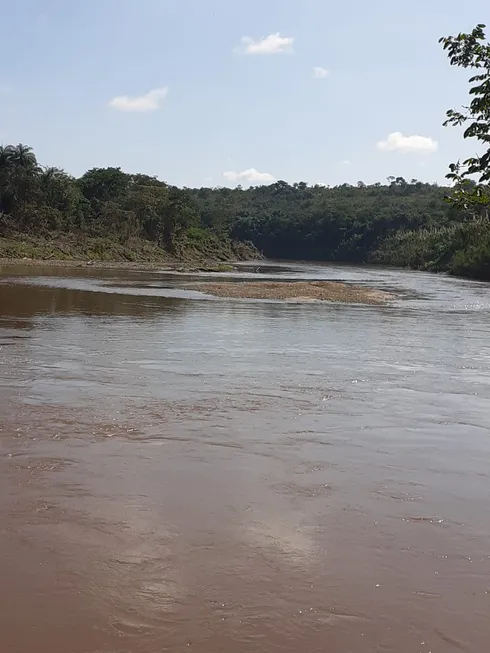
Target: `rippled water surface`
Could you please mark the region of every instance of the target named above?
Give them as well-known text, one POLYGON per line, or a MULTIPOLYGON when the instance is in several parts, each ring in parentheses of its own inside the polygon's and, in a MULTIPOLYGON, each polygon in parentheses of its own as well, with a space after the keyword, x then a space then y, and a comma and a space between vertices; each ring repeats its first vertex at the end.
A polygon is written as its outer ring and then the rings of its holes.
POLYGON ((278 265, 244 269, 239 278, 341 279, 395 292, 399 298, 386 307, 210 299, 184 288, 195 277, 151 272, 5 268, 0 273, 0 650, 11 653, 144 653, 196 651, 200 653, 374 653, 484 653, 490 638, 490 285, 417 273, 335 266, 278 265))

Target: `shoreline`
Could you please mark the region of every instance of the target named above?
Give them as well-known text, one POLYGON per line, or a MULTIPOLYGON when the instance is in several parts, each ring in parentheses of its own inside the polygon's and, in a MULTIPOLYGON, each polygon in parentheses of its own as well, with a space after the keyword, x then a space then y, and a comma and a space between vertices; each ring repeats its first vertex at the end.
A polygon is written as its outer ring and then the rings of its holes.
POLYGON ((223 271, 221 272, 233 271, 237 261, 229 261, 200 263, 196 261, 192 263, 183 260, 167 261, 109 261, 91 260, 87 261, 79 259, 68 259, 59 260, 55 259, 5 258, 0 258, 0 268, 5 267, 56 267, 72 269, 125 269, 139 271, 151 271, 156 270, 163 271, 208 272, 223 271))

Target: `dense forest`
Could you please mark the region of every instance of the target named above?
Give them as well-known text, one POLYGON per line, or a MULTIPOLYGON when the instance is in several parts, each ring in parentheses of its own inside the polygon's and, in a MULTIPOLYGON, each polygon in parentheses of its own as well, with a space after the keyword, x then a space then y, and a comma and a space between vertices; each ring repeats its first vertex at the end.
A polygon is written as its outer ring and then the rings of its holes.
POLYGON ((25 145, 0 147, 0 239, 3 256, 26 255, 25 243, 88 241, 91 245, 90 258, 137 258, 145 251, 154 255, 167 253, 178 257, 190 252, 205 254, 210 259, 224 259, 249 255, 251 249, 239 243, 251 243, 268 258, 327 260, 362 263, 371 262, 436 270, 486 278, 490 261, 490 229, 487 221, 475 220, 473 213, 447 201, 449 188, 401 178, 389 178, 386 184, 326 187, 302 182, 291 185, 283 181, 247 189, 214 188, 178 189, 150 176, 126 174, 118 168, 92 169, 77 180, 58 168, 41 168, 33 151, 25 145))
POLYGON ((366 185, 360 181, 356 186, 345 184, 335 187, 309 186, 305 183, 290 185, 283 181, 266 186, 247 189, 203 189, 190 191, 200 208, 201 219, 205 221, 218 219, 236 239, 250 241, 267 257, 277 258, 339 261, 361 263, 369 262, 472 275, 477 273, 470 250, 473 244, 482 245, 482 235, 490 242, 490 227, 474 220, 472 212, 447 201, 451 189, 417 181, 391 177, 386 185, 366 185))
POLYGON ((270 185, 256 187, 180 189, 145 174, 126 174, 119 168, 91 169, 77 180, 59 168, 41 168, 32 149, 22 144, 0 146, 0 257, 77 258, 147 260, 166 256, 222 260, 248 257, 259 251, 267 257, 384 264, 445 272, 490 280, 490 45, 485 41, 484 25, 478 25, 471 33, 441 38, 451 66, 474 69, 476 73, 470 80, 470 102, 462 111, 448 110, 445 125, 466 126, 463 136, 487 148, 486 153, 449 165, 451 188, 390 176, 385 184, 344 184, 334 187, 279 181, 270 185))

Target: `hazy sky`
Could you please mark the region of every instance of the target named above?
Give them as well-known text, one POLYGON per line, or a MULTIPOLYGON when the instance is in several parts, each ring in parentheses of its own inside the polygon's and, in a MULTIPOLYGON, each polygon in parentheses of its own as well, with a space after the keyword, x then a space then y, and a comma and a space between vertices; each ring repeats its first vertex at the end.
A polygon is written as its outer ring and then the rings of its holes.
POLYGON ((449 162, 473 151, 456 128, 442 128, 445 110, 466 102, 468 73, 450 67, 438 41, 439 36, 470 30, 477 23, 490 21, 489 0, 414 0, 410 2, 375 0, 246 0, 0 0, 3 52, 0 68, 0 141, 33 145, 41 164, 59 166, 76 175, 93 166, 120 166, 128 172, 145 172, 175 184, 191 186, 266 183, 274 179, 328 184, 383 181, 388 175, 442 182, 449 162))

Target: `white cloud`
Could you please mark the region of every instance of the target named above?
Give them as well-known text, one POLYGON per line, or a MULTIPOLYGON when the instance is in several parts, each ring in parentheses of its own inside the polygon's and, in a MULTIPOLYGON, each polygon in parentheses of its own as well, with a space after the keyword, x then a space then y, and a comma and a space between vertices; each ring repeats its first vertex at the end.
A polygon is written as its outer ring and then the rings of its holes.
POLYGON ((438 142, 429 137, 421 136, 419 135, 405 136, 400 132, 395 132, 390 134, 386 140, 379 141, 377 144, 377 148, 381 151, 389 152, 394 151, 404 153, 409 153, 413 152, 424 153, 422 152, 431 153, 437 151, 438 147, 438 142))
POLYGON ((340 163, 341 166, 346 166, 346 167, 351 165, 351 161, 347 159, 343 160, 340 163))
POLYGON ((244 181, 252 183, 262 183, 264 184, 271 183, 277 180, 275 178, 272 174, 265 172, 258 172, 255 168, 251 168, 241 172, 231 171, 227 171, 223 173, 223 176, 229 181, 239 182, 244 181))
POLYGON ((319 66, 315 66, 313 69, 313 77, 316 79, 323 79, 330 76, 330 72, 329 70, 319 66))
POLYGON ((127 112, 151 112, 159 109, 168 92, 168 88, 164 87, 151 90, 144 95, 138 96, 117 96, 110 100, 109 106, 117 110, 127 112))
POLYGON ((237 48, 237 52, 252 55, 269 54, 274 54, 292 52, 292 46, 295 38, 290 37, 282 37, 279 32, 272 34, 261 40, 256 41, 250 37, 246 36, 242 37, 241 42, 241 47, 237 48))

